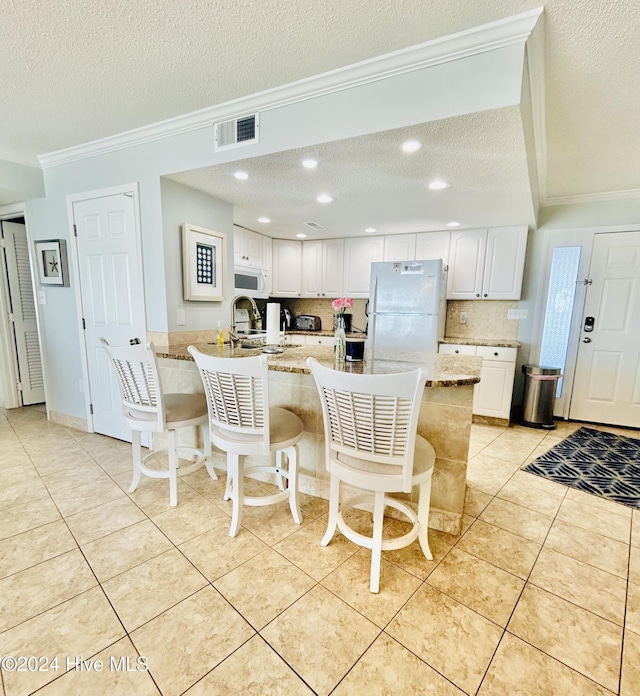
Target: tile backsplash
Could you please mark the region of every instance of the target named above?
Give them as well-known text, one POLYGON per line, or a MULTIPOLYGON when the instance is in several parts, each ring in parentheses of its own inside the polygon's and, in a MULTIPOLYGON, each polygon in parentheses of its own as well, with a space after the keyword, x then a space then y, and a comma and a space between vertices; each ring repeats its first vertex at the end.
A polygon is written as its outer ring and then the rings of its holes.
MULTIPOLYGON (((293 317, 301 315, 311 315, 320 316, 321 322, 322 330, 333 331, 333 318, 335 313, 331 306, 332 299, 299 298, 293 299, 286 299, 282 298, 278 300, 274 298, 270 301, 276 301, 280 302, 281 306, 290 310, 293 317)), ((366 329, 367 319, 365 312, 365 307, 368 300, 362 299, 353 299, 353 307, 346 311, 352 315, 352 326, 363 331, 366 329)))
POLYGON ((507 310, 518 307, 518 301, 498 301, 494 300, 480 301, 459 301, 449 300, 447 304, 447 314, 445 335, 449 338, 517 339, 519 322, 515 320, 507 319, 507 310), (467 324, 460 324, 460 312, 467 312, 467 324))

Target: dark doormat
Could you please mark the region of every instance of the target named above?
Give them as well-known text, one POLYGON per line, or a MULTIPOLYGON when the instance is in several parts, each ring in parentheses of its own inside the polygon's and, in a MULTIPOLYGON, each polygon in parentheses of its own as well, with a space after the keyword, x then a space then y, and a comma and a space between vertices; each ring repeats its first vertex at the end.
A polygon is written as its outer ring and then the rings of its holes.
POLYGON ((636 509, 640 509, 640 439, 622 436, 589 428, 582 427, 544 454, 522 468, 522 470, 636 509))

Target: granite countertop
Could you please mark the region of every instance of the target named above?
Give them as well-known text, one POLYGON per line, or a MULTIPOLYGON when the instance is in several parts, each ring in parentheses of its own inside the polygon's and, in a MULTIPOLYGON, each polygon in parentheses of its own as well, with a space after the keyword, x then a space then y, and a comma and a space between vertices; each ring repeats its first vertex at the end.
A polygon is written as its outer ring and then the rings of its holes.
MULTIPOLYGON (((432 353, 402 352, 376 353, 375 357, 366 356, 364 361, 356 362, 343 361, 337 364, 334 360, 333 347, 301 345, 284 346, 284 352, 279 354, 269 354, 269 370, 303 374, 311 373, 305 363, 308 357, 314 357, 322 364, 342 371, 366 374, 389 374, 409 371, 420 367, 427 372, 426 387, 442 387, 472 385, 480 381, 481 358, 473 356, 445 355, 432 353)), ((194 344, 197 349, 206 354, 223 357, 248 357, 262 354, 261 349, 245 349, 231 346, 226 343, 224 347, 208 344, 194 344)), ((193 361, 186 345, 168 347, 156 346, 157 357, 162 358, 193 361)))
MULTIPOLYGON (((331 330, 307 331, 300 330, 294 329, 285 331, 287 335, 321 336, 334 336, 335 332, 331 330)), ((347 332, 345 337, 352 338, 366 338, 366 333, 362 332, 347 332)))
POLYGON ((449 337, 445 337, 439 342, 445 344, 470 345, 493 347, 514 348, 519 348, 521 344, 517 341, 513 339, 497 339, 475 338, 449 337))

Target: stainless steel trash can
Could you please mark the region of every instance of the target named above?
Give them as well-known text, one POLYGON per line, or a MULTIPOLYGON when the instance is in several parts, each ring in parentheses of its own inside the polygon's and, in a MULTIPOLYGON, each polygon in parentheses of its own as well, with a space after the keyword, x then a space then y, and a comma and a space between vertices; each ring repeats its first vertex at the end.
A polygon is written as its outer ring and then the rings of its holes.
POLYGON ((532 427, 548 429, 556 428, 553 418, 553 412, 555 401, 557 382, 562 376, 560 368, 556 368, 534 365, 523 365, 522 370, 525 375, 525 382, 523 402, 523 424, 532 427))

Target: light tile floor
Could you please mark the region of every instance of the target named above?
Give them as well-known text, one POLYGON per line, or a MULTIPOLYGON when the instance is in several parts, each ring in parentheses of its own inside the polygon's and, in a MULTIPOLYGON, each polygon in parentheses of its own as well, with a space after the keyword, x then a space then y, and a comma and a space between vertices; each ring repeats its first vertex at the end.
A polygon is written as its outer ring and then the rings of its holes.
MULTIPOLYGON (((131 464, 128 444, 48 423, 40 407, 0 412, 0 655, 4 657, 0 694, 190 694, 364 694, 592 696, 640 694, 640 513, 520 471, 520 467, 575 429, 578 424, 562 424, 553 432, 473 425, 464 529, 460 538, 430 531, 434 562, 426 562, 417 545, 384 555, 380 595, 368 591, 369 554, 338 535, 326 549, 318 545, 326 524, 327 502, 303 495, 303 525, 294 525, 287 504, 247 510, 239 537, 228 538, 229 506, 221 500, 225 481, 212 482, 204 469, 180 480, 178 508, 169 509, 167 482, 144 479, 137 492, 127 495, 131 464)), ((354 523, 366 525, 366 514, 355 510, 354 523)), ((403 525, 389 520, 389 534, 403 525)))

